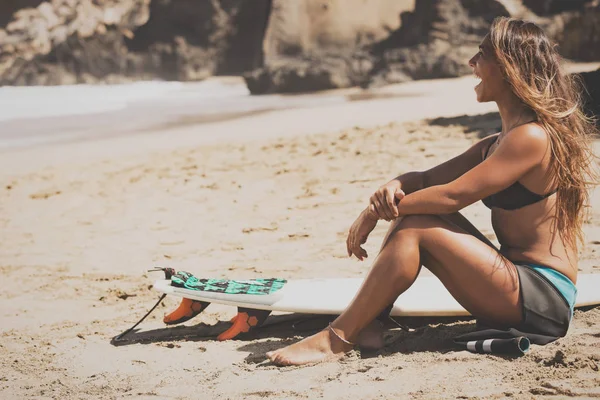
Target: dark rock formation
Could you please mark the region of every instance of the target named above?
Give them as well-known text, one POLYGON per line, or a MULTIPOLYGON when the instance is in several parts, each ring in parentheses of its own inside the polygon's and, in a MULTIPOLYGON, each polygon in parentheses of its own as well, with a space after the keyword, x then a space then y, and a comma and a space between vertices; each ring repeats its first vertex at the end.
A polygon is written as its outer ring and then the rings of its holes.
MULTIPOLYGON (((551 38, 558 43, 560 52, 563 57, 584 61, 600 60, 600 7, 599 3, 576 1, 569 5, 571 10, 579 6, 578 11, 564 12, 553 17, 543 18, 537 16, 513 1, 505 0, 492 1, 464 0, 424 0, 418 2, 414 12, 403 14, 401 28, 390 35, 388 39, 374 46, 374 53, 379 62, 375 64, 369 84, 373 86, 415 79, 451 77, 472 73, 466 62, 477 50, 477 46, 488 31, 491 23, 498 16, 512 16, 532 20, 544 28, 551 38)), ((566 8, 557 3, 547 9, 557 12, 566 8)))
POLYGON ((556 41, 559 46, 559 51, 563 57, 580 61, 596 61, 600 60, 600 3, 595 4, 587 3, 582 9, 576 12, 575 11, 567 12, 552 17, 546 29, 548 34, 556 41))
POLYGON ((590 4, 593 0, 523 0, 523 4, 536 14, 542 16, 548 16, 557 14, 568 11, 580 11, 586 4, 590 4))
POLYGON ((585 101, 584 106, 587 115, 596 119, 597 124, 600 126, 600 69, 589 72, 581 73, 582 83, 586 90, 584 93, 584 97, 585 101))
POLYGON ((587 61, 600 60, 600 0, 405 0, 61 0, 0 0, 0 85, 26 85, 107 82, 136 79, 199 80, 215 74, 243 74, 251 93, 298 92, 353 86, 373 86, 415 79, 451 77, 471 73, 467 63, 494 18, 500 15, 509 15, 533 20, 541 25, 558 44, 562 55, 571 59, 587 61), (523 1, 541 15, 536 15, 523 5, 523 1))
POLYGON ((467 63, 471 56, 476 53, 478 45, 487 32, 492 21, 498 16, 526 16, 533 15, 516 0, 418 0, 414 10, 401 13, 400 28, 392 31, 382 40, 357 46, 349 51, 341 45, 330 49, 327 56, 307 57, 306 43, 296 41, 296 47, 288 44, 283 47, 286 58, 273 60, 261 69, 245 75, 247 85, 252 93, 266 93, 326 89, 356 85, 367 86, 376 86, 416 79, 423 79, 453 77, 471 73, 471 69, 467 63))
POLYGON ((127 0, 123 1, 111 0, 93 2, 89 0, 54 0, 50 2, 43 2, 36 8, 24 8, 16 12, 4 29, 0 29, 0 84, 56 84, 92 81, 114 74, 122 74, 126 71, 128 60, 123 38, 148 20, 148 5, 150 0, 127 0))
POLYGON ((275 63, 246 74, 244 76, 248 88, 252 94, 281 93, 294 93, 360 86, 368 79, 368 74, 374 64, 369 54, 356 53, 347 57, 340 56, 336 57, 332 56, 314 59, 309 58, 297 59, 282 59, 275 63))
POLYGON ((456 77, 471 73, 468 61, 489 29, 493 19, 499 16, 512 16, 528 19, 540 24, 559 45, 564 57, 589 61, 600 59, 600 20, 596 6, 591 2, 576 1, 568 5, 550 2, 546 5, 538 4, 549 12, 559 12, 568 9, 578 11, 564 12, 553 17, 541 17, 534 14, 519 1, 511 0, 418 0, 414 11, 402 13, 400 27, 383 40, 370 45, 369 54, 365 55, 367 46, 360 46, 352 53, 344 53, 341 49, 329 49, 330 53, 326 56, 306 57, 306 45, 301 44, 283 46, 287 58, 269 62, 265 67, 244 76, 251 93, 268 93, 326 89, 356 85, 371 87, 417 79, 456 77))
POLYGON ((0 84, 26 85, 110 81, 135 78, 140 79, 198 80, 219 73, 240 73, 262 65, 263 52, 262 44, 269 13, 270 0, 176 0, 54 0, 45 2, 26 0, 27 5, 39 6, 19 10, 13 14, 16 1, 11 0, 0 7, 4 20, 9 13, 12 18, 0 32, 0 84))
POLYGON ((128 43, 128 48, 137 54, 149 53, 151 62, 150 72, 168 79, 185 80, 198 80, 214 74, 238 74, 261 66, 263 62, 262 44, 270 9, 270 0, 228 0, 224 1, 170 0, 153 0, 150 5, 150 20, 137 30, 134 37, 128 43))
POLYGON ((471 69, 466 62, 477 52, 477 47, 487 32, 493 19, 498 16, 510 16, 509 12, 500 1, 454 0, 422 0, 416 3, 415 11, 402 14, 402 23, 400 29, 391 34, 389 38, 373 47, 374 54, 380 59, 372 72, 370 85, 375 86, 388 83, 396 83, 416 79, 454 77, 471 73, 471 69))

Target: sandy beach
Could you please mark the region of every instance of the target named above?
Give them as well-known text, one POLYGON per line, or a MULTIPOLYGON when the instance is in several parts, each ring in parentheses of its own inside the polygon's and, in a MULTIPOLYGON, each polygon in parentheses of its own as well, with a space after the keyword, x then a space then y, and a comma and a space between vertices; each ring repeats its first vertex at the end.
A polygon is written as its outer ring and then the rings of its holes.
MULTIPOLYGON (((381 220, 365 246, 370 256, 364 263, 347 257, 345 244, 347 230, 377 187, 402 172, 426 169, 464 151, 470 144, 501 127, 493 106, 477 104, 472 93, 473 77, 440 82, 415 82, 401 88, 385 88, 378 92, 417 91, 420 96, 384 96, 311 108, 273 111, 199 126, 191 122, 157 127, 137 134, 97 136, 0 152, 0 366, 0 399, 112 399, 123 398, 148 399, 332 399, 361 398, 467 399, 600 398, 600 308, 576 311, 568 336, 544 347, 534 346, 527 355, 517 358, 473 354, 457 349, 450 339, 475 327, 473 320, 407 320, 411 333, 392 327, 385 335, 386 348, 371 354, 352 353, 341 362, 305 367, 279 368, 265 361, 264 353, 293 342, 320 329, 323 319, 294 325, 302 316, 277 314, 251 339, 219 342, 214 339, 236 312, 232 307, 214 305, 181 327, 165 328, 161 316, 177 306, 177 299, 168 297, 125 346, 111 346, 110 339, 136 322, 160 296, 149 287, 160 276, 145 272, 154 266, 168 266, 207 277, 245 278, 254 277, 308 278, 313 277, 363 277, 367 271, 389 224, 381 220)), ((600 273, 600 196, 595 190, 585 230, 586 238, 579 265, 581 273, 600 273)), ((489 238, 495 241, 488 209, 478 202, 463 212, 489 238)), ((53 129, 49 121, 39 129, 53 129)))

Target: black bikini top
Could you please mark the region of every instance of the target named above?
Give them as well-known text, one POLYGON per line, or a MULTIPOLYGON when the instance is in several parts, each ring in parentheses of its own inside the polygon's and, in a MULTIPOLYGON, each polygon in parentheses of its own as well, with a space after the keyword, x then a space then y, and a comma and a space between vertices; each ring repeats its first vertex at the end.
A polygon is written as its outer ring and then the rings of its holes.
MULTIPOLYGON (((557 191, 555 190, 545 195, 536 194, 525 187, 518 181, 509 187, 497 193, 482 199, 482 202, 490 209, 493 207, 500 208, 506 210, 515 210, 538 202, 549 197, 557 191)), ((496 142, 492 142, 487 149, 484 158, 484 161, 487 157, 491 147, 496 142)))

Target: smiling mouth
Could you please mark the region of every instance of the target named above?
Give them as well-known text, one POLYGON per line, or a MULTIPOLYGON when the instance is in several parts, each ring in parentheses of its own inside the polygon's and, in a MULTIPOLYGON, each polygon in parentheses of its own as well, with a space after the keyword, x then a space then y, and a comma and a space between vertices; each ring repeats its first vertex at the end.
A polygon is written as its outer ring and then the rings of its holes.
POLYGON ((475 89, 481 85, 482 81, 481 75, 480 77, 477 73, 478 72, 473 71, 474 76, 480 81, 478 83, 475 87, 475 89))

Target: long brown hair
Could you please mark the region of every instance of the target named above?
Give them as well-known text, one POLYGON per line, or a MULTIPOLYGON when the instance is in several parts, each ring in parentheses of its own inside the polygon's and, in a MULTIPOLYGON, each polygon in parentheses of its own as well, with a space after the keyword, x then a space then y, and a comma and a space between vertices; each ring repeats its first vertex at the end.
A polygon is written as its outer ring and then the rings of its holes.
POLYGON ((490 37, 497 61, 515 95, 536 114, 538 122, 548 134, 551 154, 550 165, 553 186, 557 187, 556 212, 553 227, 553 234, 558 233, 565 244, 575 247, 583 242, 582 226, 589 200, 588 187, 596 182, 596 173, 593 162, 595 158, 592 150, 591 139, 598 131, 593 121, 582 112, 582 86, 577 76, 565 74, 561 67, 560 57, 554 44, 550 41, 541 28, 532 22, 512 18, 500 17, 493 21, 490 31, 490 37))

